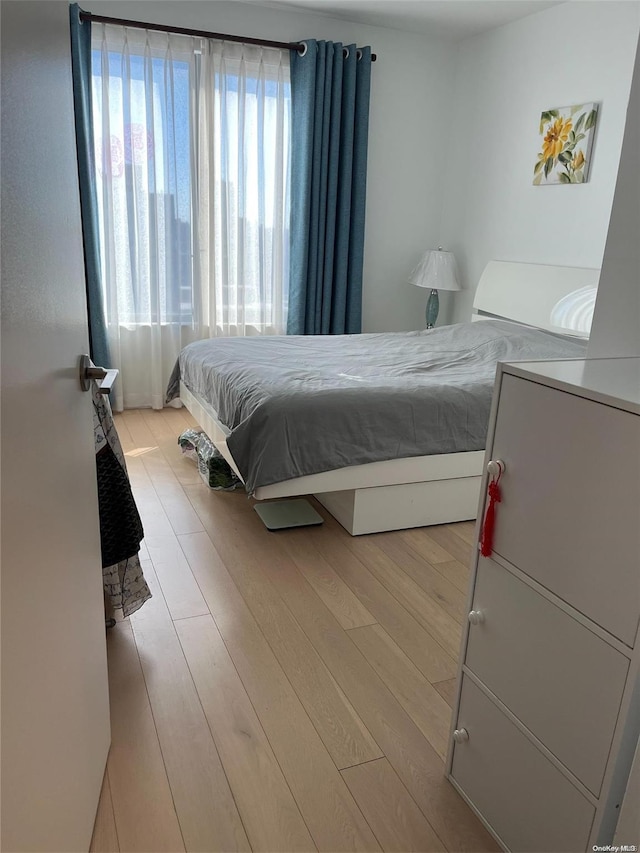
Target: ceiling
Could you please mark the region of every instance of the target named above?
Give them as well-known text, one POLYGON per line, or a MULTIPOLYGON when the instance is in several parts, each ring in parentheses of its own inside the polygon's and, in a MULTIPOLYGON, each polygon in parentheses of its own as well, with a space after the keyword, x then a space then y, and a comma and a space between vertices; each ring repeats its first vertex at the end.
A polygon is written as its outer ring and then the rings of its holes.
POLYGON ((298 10, 306 10, 359 23, 422 33, 441 38, 459 40, 496 27, 559 4, 560 0, 276 0, 260 4, 281 9, 294 8, 298 10))

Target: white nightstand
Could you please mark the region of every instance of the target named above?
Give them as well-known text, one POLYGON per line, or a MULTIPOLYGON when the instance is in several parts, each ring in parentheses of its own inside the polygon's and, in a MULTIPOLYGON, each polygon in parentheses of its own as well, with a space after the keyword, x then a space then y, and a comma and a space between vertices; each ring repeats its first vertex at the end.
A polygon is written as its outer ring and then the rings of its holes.
POLYGON ((505 468, 500 483, 502 501, 497 506, 493 553, 490 558, 476 556, 469 597, 470 618, 463 642, 456 708, 447 768, 449 778, 505 848, 514 851, 587 851, 597 844, 611 844, 640 728, 640 644, 637 639, 640 616, 640 358, 504 364, 498 369, 485 462, 501 459, 505 468))

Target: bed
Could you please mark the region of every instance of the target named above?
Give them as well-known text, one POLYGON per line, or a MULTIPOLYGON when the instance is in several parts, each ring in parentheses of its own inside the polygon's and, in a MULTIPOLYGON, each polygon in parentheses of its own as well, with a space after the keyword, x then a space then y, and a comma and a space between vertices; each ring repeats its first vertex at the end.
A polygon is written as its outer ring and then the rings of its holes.
POLYGON ((572 293, 595 292, 599 271, 493 261, 487 265, 476 291, 473 322, 414 332, 341 336, 221 338, 193 343, 182 351, 168 389, 168 398, 179 397, 244 482, 248 492, 259 501, 313 494, 352 535, 464 520, 475 518, 496 363, 502 361, 585 357, 588 326, 570 330, 572 293))

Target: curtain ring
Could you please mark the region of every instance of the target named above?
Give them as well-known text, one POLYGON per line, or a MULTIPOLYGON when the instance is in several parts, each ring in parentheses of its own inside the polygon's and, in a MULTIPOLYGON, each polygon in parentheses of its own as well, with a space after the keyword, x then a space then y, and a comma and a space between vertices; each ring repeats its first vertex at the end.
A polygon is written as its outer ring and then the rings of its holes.
POLYGON ((302 51, 298 50, 298 53, 300 57, 304 57, 306 54, 308 50, 308 43, 304 41, 303 42, 299 42, 300 45, 303 45, 303 49, 302 51))
POLYGON ((361 60, 362 58, 362 50, 358 48, 356 54, 357 60, 361 60))
POLYGON ((348 59, 349 55, 349 48, 344 46, 342 51, 343 53, 343 58, 344 60, 348 59))

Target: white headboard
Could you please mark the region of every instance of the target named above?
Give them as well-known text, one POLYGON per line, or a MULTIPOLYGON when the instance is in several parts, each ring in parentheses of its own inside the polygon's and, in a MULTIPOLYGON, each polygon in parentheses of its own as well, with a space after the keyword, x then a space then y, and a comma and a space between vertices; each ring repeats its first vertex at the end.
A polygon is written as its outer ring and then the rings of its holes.
POLYGON ((597 288, 600 274, 599 269, 567 267, 499 261, 490 261, 485 268, 478 284, 473 305, 474 313, 473 320, 483 319, 483 315, 489 315, 564 334, 588 337, 588 331, 576 331, 575 327, 557 325, 552 322, 552 312, 561 299, 586 288, 597 288))

